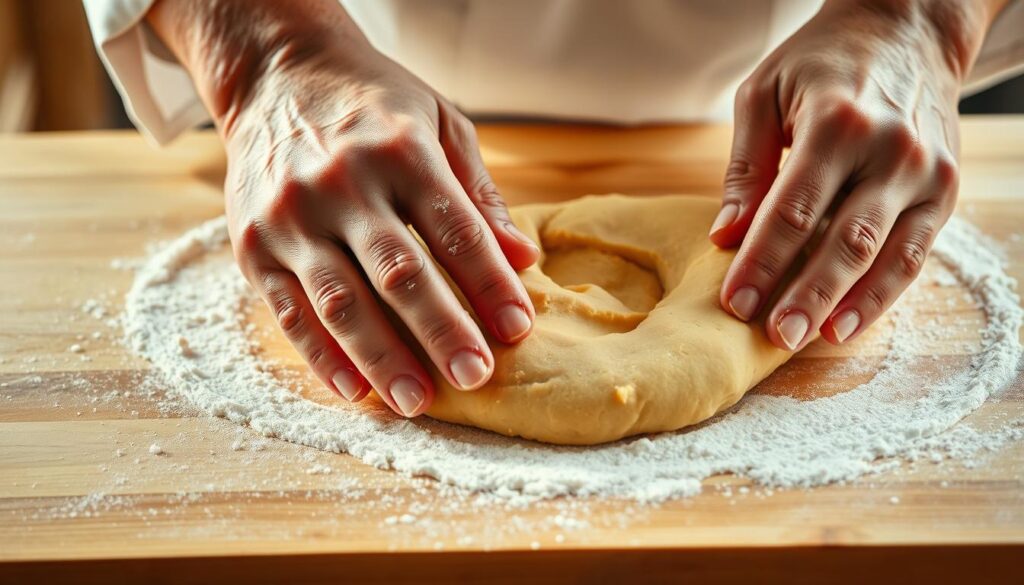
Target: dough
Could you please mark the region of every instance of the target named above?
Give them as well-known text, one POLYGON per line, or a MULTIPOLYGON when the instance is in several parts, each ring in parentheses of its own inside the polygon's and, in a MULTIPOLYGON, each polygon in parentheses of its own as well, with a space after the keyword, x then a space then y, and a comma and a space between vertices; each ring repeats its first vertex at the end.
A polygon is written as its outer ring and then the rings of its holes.
POLYGON ((745 392, 793 355, 769 344, 759 324, 746 324, 727 315, 718 304, 720 284, 735 253, 716 249, 706 236, 720 204, 716 198, 691 196, 632 197, 609 195, 591 196, 565 203, 521 206, 511 211, 516 224, 542 248, 541 260, 520 274, 538 313, 532 335, 514 347, 489 339, 496 361, 495 375, 485 387, 471 392, 457 391, 435 372, 438 394, 427 415, 439 419, 551 443, 583 445, 611 441, 635 434, 674 430, 703 421, 737 402, 745 392))

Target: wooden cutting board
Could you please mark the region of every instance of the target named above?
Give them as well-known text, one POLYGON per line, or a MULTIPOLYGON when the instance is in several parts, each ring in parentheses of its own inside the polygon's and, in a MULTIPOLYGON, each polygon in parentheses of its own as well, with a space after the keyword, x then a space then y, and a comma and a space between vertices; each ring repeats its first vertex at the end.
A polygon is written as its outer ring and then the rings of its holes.
MULTIPOLYGON (((141 256, 149 242, 171 237, 221 211, 224 159, 215 134, 194 132, 159 152, 131 132, 9 136, 0 140, 0 531, 0 582, 38 579, 71 581, 306 582, 352 579, 383 582, 520 581, 547 582, 709 579, 808 582, 880 579, 938 583, 958 579, 1010 581, 1024 551, 1024 445, 1014 444, 977 467, 922 465, 843 486, 765 493, 732 476, 712 478, 701 496, 653 508, 599 500, 562 501, 523 509, 464 505, 419 481, 369 467, 352 459, 259 438, 220 419, 164 412, 138 389, 148 365, 127 353, 104 320, 116 313, 132 277, 115 260, 141 256), (148 452, 154 442, 166 451, 157 457, 148 452)), ((731 136, 726 126, 669 127, 628 130, 562 126, 484 126, 480 131, 485 158, 508 202, 553 201, 602 192, 718 194, 731 136)), ((1024 276, 1024 118, 1020 117, 988 117, 963 121, 963 173, 959 213, 1007 248, 1011 275, 1024 276)), ((816 395, 828 388, 850 387, 872 374, 842 364, 881 355, 886 333, 884 325, 846 348, 818 342, 803 352, 758 391, 816 395)), ((981 316, 961 306, 960 332, 947 336, 938 365, 962 359, 962 339, 971 340, 981 316)), ((994 418, 1024 415, 1024 377, 976 416, 994 418)), ((268 340, 283 356, 290 350, 279 341, 268 340)))

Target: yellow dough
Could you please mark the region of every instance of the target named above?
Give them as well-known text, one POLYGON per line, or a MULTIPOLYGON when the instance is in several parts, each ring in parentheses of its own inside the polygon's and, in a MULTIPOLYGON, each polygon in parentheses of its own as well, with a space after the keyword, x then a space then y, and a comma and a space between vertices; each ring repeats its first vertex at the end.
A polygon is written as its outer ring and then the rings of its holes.
POLYGON ((583 445, 607 442, 635 434, 674 430, 703 421, 737 402, 744 393, 792 356, 768 343, 759 324, 745 324, 723 312, 718 301, 720 285, 734 253, 715 248, 706 236, 720 204, 715 198, 690 196, 633 197, 611 195, 586 197, 565 203, 522 206, 511 210, 515 223, 543 249, 540 261, 520 274, 538 313, 532 335, 513 347, 489 339, 497 363, 492 381, 478 391, 458 391, 435 373, 438 394, 428 414, 434 418, 551 443, 583 445))

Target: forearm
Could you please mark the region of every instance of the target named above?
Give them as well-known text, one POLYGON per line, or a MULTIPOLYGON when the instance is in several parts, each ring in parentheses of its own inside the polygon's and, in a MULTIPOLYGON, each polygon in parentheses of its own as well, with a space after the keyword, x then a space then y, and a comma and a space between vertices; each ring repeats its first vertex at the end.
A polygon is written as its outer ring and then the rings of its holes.
POLYGON ((286 2, 259 0, 157 0, 146 15, 147 23, 189 72, 201 97, 219 129, 230 135, 235 119, 252 96, 261 79, 268 73, 285 69, 295 62, 330 53, 335 63, 343 62, 370 46, 361 32, 336 0, 293 0, 286 2))

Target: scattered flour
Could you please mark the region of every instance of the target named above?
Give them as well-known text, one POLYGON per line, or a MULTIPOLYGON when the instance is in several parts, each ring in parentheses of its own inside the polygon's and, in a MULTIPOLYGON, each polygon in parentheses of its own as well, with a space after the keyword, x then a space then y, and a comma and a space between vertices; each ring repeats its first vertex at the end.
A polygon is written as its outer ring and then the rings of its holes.
POLYGON ((443 214, 447 212, 452 202, 447 198, 441 195, 437 195, 432 199, 431 204, 433 209, 439 211, 443 214))
MULTIPOLYGON (((698 494, 704 478, 730 472, 768 487, 807 487, 852 480, 864 475, 897 468, 903 461, 966 459, 1024 437, 1024 424, 1004 421, 988 432, 958 422, 1004 388, 1016 375, 1022 353, 1018 335, 1023 313, 1014 290, 1015 283, 1003 270, 1001 258, 982 242, 976 230, 962 220, 952 219, 938 239, 933 253, 986 314, 987 321, 968 365, 935 377, 922 370, 935 327, 916 328, 912 311, 904 301, 891 313, 895 326, 885 359, 870 380, 844 393, 808 400, 752 393, 730 411, 690 430, 630 439, 594 448, 555 447, 423 419, 404 421, 381 408, 342 404, 328 407, 306 399, 268 371, 265 362, 249 351, 253 325, 244 323, 245 309, 255 297, 233 263, 222 252, 228 239, 225 220, 218 217, 160 248, 142 265, 127 298, 124 325, 130 347, 150 361, 161 385, 196 407, 273 437, 331 452, 348 453, 373 466, 434 478, 444 485, 522 503, 568 495, 606 495, 647 503, 698 494)), ((387 523, 405 522, 399 516, 387 523)))
POLYGON ((956 276, 950 272, 943 272, 935 277, 934 282, 937 286, 944 287, 956 287, 959 283, 956 276))
POLYGON ((178 341, 179 351, 182 356, 188 358, 195 357, 196 355, 195 351, 191 347, 188 342, 187 338, 183 336, 179 336, 178 341))
POLYGON ((100 300, 94 299, 88 299, 82 304, 81 311, 95 319, 104 319, 108 314, 107 310, 100 300))

